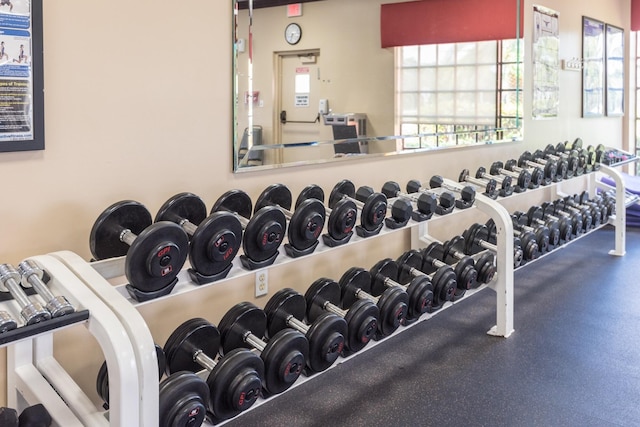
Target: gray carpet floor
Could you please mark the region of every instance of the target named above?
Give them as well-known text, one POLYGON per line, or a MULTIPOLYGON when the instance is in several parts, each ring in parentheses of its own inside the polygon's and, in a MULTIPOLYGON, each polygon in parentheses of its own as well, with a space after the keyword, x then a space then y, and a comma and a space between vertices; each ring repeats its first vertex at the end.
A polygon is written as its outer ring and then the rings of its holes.
POLYGON ((495 293, 486 289, 433 317, 386 339, 376 346, 349 359, 226 423, 227 426, 615 426, 640 426, 640 295, 638 291, 640 268, 640 230, 628 228, 626 257, 615 257, 607 254, 614 245, 613 228, 604 228, 517 270, 515 274, 515 332, 507 339, 489 336, 485 332, 495 324, 495 293))

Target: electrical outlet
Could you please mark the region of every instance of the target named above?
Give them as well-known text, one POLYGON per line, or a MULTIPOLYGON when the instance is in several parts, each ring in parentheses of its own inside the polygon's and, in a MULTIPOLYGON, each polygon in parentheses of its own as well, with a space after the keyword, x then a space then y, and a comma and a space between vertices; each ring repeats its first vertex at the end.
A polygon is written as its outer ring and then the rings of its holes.
POLYGON ((268 269, 263 269, 256 272, 255 281, 255 296, 258 297, 263 296, 268 294, 268 269))

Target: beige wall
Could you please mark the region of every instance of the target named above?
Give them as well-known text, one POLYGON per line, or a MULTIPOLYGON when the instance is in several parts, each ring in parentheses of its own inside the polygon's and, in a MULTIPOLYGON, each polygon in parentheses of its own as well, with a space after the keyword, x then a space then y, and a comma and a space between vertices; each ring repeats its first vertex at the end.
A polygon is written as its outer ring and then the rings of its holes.
MULTIPOLYGON (((342 177, 378 188, 389 178, 403 183, 412 178, 426 180, 435 173, 454 178, 462 167, 475 168, 519 155, 524 150, 581 136, 587 144, 628 145, 625 120, 620 118, 580 119, 580 73, 560 72, 561 96, 560 117, 556 120, 530 121, 530 64, 525 61, 525 143, 460 149, 453 151, 335 163, 239 174, 232 174, 231 2, 195 0, 189 2, 111 1, 58 0, 44 3, 46 150, 37 152, 0 153, 0 177, 3 184, 3 201, 0 205, 0 262, 16 263, 26 257, 64 249, 71 250, 89 260, 88 237, 93 221, 106 206, 120 199, 135 199, 146 204, 153 214, 169 196, 184 190, 201 195, 208 204, 231 187, 245 189, 254 199, 266 185, 277 182, 287 184, 296 195, 306 184, 316 183, 328 190, 342 177)), ((141 310, 160 344, 179 321, 198 314, 216 322, 233 302, 251 298, 253 286, 252 275, 236 281, 230 281, 161 303, 148 305, 141 310)), ((408 245, 408 232, 401 232, 360 245, 352 251, 345 248, 292 264, 302 268, 275 269, 270 275, 271 291, 288 285, 303 291, 312 280, 324 274, 336 277, 350 265, 368 266, 385 255, 395 256, 408 245)), ((561 58, 579 57, 581 18, 584 14, 628 29, 629 0, 594 2, 558 0, 543 4, 560 12, 561 58)), ((77 343, 83 332, 62 333, 55 351, 85 389, 92 393, 94 377, 102 357, 96 352, 86 351, 77 343), (78 352, 88 356, 77 361, 78 352)), ((531 0, 525 1, 525 38, 531 33, 531 0)), ((6 400, 4 380, 0 379, 0 405, 6 400)), ((0 364, 4 364, 5 353, 0 351, 0 364)), ((530 59, 530 42, 524 52, 530 59)))

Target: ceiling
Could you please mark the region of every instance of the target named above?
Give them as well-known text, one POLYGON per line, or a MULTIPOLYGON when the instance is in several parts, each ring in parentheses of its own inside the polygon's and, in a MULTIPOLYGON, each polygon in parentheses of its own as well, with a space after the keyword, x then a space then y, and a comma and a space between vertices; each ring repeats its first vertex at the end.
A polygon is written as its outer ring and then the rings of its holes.
MULTIPOLYGON (((317 1, 321 0, 253 0, 253 7, 254 9, 270 7, 279 6, 290 4, 303 3, 317 1)), ((239 9, 248 9, 248 0, 237 0, 239 9)))

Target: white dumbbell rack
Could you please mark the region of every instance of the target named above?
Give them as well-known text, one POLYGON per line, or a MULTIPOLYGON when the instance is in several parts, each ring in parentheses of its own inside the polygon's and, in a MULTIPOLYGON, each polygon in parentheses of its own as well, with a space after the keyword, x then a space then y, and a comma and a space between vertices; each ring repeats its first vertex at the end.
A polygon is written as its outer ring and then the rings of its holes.
MULTIPOLYGON (((78 426, 107 426, 111 423, 121 425, 139 418, 139 414, 137 366, 129 335, 124 329, 113 312, 70 271, 60 262, 51 256, 46 255, 29 258, 38 263, 50 277, 48 285, 54 294, 64 295, 75 307, 77 312, 33 325, 23 326, 0 335, 2 346, 7 347, 7 404, 20 412, 30 405, 42 403, 51 415, 54 425, 63 427, 78 426), (111 408, 108 420, 104 409, 95 406, 55 358, 53 354, 53 343, 56 331, 78 325, 84 326, 97 340, 108 362, 119 374, 110 378, 111 408)), ((8 310, 13 310, 13 300, 3 303, 8 310)))

